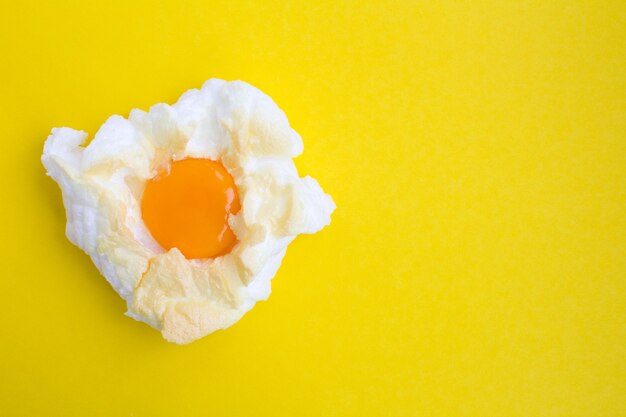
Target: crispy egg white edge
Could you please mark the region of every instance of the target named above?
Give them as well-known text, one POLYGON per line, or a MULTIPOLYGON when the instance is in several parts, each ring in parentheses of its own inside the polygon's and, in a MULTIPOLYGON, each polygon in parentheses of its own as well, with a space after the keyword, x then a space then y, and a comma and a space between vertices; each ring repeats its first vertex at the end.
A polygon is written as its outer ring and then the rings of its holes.
POLYGON ((315 233, 329 224, 335 204, 312 177, 300 178, 292 159, 303 151, 302 139, 290 126, 285 115, 269 97, 245 82, 210 79, 199 89, 188 90, 174 105, 156 104, 148 112, 132 109, 128 118, 110 116, 86 147, 87 133, 68 128, 54 128, 45 143, 42 161, 48 173, 60 186, 67 217, 66 234, 69 240, 88 254, 98 269, 116 291, 128 304, 128 316, 159 329, 167 340, 177 343, 188 343, 214 331, 235 324, 257 301, 266 299, 271 291, 270 284, 280 265, 289 243, 300 233, 315 233), (240 242, 231 253, 211 260, 188 260, 175 248, 165 252, 153 239, 141 219, 140 200, 145 182, 171 161, 189 157, 220 160, 232 175, 239 190, 242 208, 238 214, 230 217, 229 223, 240 242))

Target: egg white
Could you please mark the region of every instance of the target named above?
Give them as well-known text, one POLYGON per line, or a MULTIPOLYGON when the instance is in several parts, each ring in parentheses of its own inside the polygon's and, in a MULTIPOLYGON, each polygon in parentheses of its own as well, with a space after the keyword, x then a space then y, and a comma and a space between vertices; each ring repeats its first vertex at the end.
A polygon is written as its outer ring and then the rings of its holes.
POLYGON ((48 173, 60 186, 67 215, 66 234, 69 240, 87 253, 105 278, 128 304, 128 315, 160 330, 165 339, 180 344, 187 343, 235 323, 258 301, 270 295, 270 282, 278 269, 289 243, 300 233, 315 233, 330 223, 335 204, 312 177, 299 177, 292 159, 303 151, 302 139, 290 126, 285 115, 269 97, 254 87, 241 81, 227 82, 212 78, 199 89, 188 90, 174 105, 157 104, 147 112, 133 109, 127 119, 114 114, 103 125, 86 147, 87 133, 67 128, 54 128, 45 143, 42 161, 48 173), (231 215, 229 223, 239 241, 231 253, 214 259, 187 260, 176 247, 166 252, 153 239, 142 221, 140 203, 145 182, 172 161, 190 157, 220 160, 233 177, 238 188, 242 208, 237 215, 231 215))

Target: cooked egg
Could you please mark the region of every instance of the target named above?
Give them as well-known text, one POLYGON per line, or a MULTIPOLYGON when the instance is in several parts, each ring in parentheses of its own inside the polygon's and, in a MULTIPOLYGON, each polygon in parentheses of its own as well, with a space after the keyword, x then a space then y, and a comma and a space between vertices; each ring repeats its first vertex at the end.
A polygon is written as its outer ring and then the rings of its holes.
POLYGON ((87 253, 105 278, 128 304, 128 315, 160 330, 165 339, 179 344, 187 343, 236 323, 256 302, 269 297, 271 280, 279 267, 288 245, 300 233, 316 233, 329 223, 335 204, 312 177, 299 177, 292 159, 303 151, 301 137, 290 127, 285 115, 268 96, 246 83, 211 79, 201 89, 188 91, 173 105, 157 104, 148 111, 132 110, 128 118, 113 115, 102 126, 88 145, 86 133, 67 128, 55 128, 45 143, 42 161, 48 173, 60 185, 67 216, 66 234, 68 239, 87 253))

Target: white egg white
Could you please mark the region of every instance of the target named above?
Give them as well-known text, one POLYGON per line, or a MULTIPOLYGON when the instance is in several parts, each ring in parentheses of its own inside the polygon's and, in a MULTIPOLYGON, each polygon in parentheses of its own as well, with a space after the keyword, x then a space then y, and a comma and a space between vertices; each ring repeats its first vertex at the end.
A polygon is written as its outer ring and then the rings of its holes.
POLYGON ((312 177, 299 177, 292 159, 303 151, 302 139, 290 126, 285 115, 269 97, 254 87, 241 81, 226 82, 212 78, 199 89, 188 90, 175 105, 157 104, 148 111, 132 110, 128 119, 115 115, 105 122, 87 146, 87 133, 67 128, 54 128, 45 143, 42 161, 48 173, 60 186, 67 215, 67 238, 87 253, 105 278, 128 304, 128 315, 160 330, 164 338, 172 342, 184 344, 234 324, 258 301, 270 295, 270 282, 278 269, 289 243, 300 233, 315 233, 330 223, 335 204, 312 177), (190 157, 220 160, 233 176, 238 189, 242 207, 238 214, 230 217, 229 222, 239 241, 231 253, 214 259, 187 260, 176 247, 166 252, 152 238, 141 219, 140 202, 145 182, 172 161, 190 157))

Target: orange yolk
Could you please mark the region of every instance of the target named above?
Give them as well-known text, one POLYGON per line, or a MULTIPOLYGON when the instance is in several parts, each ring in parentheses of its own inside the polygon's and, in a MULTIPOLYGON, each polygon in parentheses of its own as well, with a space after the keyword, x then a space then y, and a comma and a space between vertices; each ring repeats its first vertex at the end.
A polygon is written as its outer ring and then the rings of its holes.
POLYGON ((176 247, 189 259, 200 258, 214 258, 228 253, 238 241, 228 224, 229 215, 237 213, 240 209, 240 202, 234 180, 221 163, 206 159, 186 159, 172 162, 169 168, 148 181, 144 191, 141 206, 143 220, 155 240, 166 250, 176 247))

